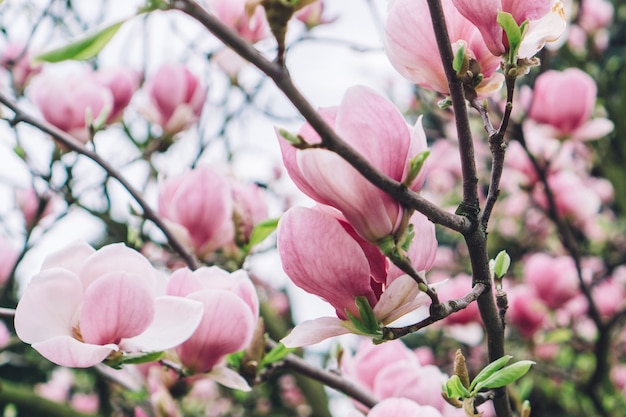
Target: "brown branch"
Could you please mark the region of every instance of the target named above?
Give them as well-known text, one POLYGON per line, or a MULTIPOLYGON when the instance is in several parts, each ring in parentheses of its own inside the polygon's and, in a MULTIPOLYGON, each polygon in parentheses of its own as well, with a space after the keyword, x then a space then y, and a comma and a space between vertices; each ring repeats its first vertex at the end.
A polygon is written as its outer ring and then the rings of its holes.
POLYGON ((477 300, 485 291, 489 292, 487 286, 481 283, 478 283, 473 287, 471 292, 460 298, 431 306, 430 316, 419 322, 408 326, 396 328, 392 327, 386 327, 382 329, 383 334, 382 338, 385 340, 394 340, 415 332, 447 317, 454 313, 462 310, 466 308, 473 302, 477 300))
POLYGON ((68 149, 76 152, 90 159, 100 166, 109 176, 117 180, 137 202, 143 211, 143 216, 153 222, 163 233, 171 246, 181 257, 191 269, 197 269, 199 266, 197 259, 191 254, 173 234, 161 218, 150 206, 138 190, 137 190, 112 166, 99 155, 95 152, 87 148, 70 135, 65 132, 46 122, 38 119, 27 114, 20 109, 15 102, 2 93, 0 93, 0 103, 9 108, 14 114, 14 118, 9 122, 13 125, 24 123, 28 124, 51 136, 54 140, 68 149))
MULTIPOLYGON (((341 392, 356 400, 369 408, 373 407, 380 401, 370 393, 364 390, 355 384, 336 373, 325 370, 311 365, 301 358, 293 354, 288 354, 281 362, 283 368, 290 369, 308 377, 323 383, 329 387, 341 392)), ((265 342, 269 350, 276 346, 276 342, 269 340, 265 342)))
MULTIPOLYGON (((474 149, 463 85, 452 65, 454 57, 447 28, 441 0, 428 0, 428 4, 434 31, 447 80, 454 111, 458 138, 463 180, 463 199, 456 212, 468 218, 472 227, 463 233, 468 249, 472 270, 473 287, 481 283, 486 287, 477 300, 479 311, 485 327, 489 360, 492 362, 504 356, 504 325, 495 302, 492 290, 487 248, 487 234, 483 222, 479 221, 478 179, 477 175, 474 149)), ((493 402, 497 417, 513 417, 507 394, 505 389, 499 389, 493 402)))
POLYGON ((268 76, 283 93, 306 120, 320 136, 325 147, 341 156, 373 184, 393 197, 405 206, 421 212, 434 222, 461 233, 467 232, 470 228, 470 224, 465 217, 447 212, 418 194, 408 189, 405 185, 382 174, 367 160, 339 137, 295 86, 287 70, 276 63, 270 61, 264 57, 248 42, 193 0, 172 0, 171 9, 182 11, 198 21, 225 44, 268 76))

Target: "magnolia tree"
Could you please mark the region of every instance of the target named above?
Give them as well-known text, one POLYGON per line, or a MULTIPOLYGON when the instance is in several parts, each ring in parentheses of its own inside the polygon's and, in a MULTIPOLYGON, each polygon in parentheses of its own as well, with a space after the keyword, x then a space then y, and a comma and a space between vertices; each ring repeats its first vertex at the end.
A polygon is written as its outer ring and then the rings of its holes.
POLYGON ((0 401, 5 416, 430 416, 622 416, 626 407, 626 261, 623 123, 624 64, 613 4, 606 0, 463 1, 457 0, 322 1, 318 0, 138 0, 125 3, 44 1, 5 2, 1 5, 2 200, 0 230, 1 329, 0 401), (333 76, 359 80, 371 65, 379 81, 345 86, 331 102, 308 100, 301 91, 333 90, 333 76), (305 322, 291 315, 316 295, 330 306, 328 313, 309 311, 305 322), (356 15, 353 33, 332 30, 356 15), (358 68, 340 68, 345 54, 355 58, 358 68))

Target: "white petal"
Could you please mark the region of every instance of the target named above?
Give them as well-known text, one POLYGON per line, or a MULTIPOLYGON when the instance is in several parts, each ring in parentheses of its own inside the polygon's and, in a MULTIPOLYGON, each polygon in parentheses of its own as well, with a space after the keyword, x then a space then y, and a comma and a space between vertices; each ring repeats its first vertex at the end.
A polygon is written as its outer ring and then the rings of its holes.
POLYGON ((292 330, 290 334, 280 341, 288 348, 307 346, 319 343, 331 337, 337 336, 349 333, 349 330, 344 326, 342 321, 335 317, 323 317, 306 321, 298 325, 292 330))
POLYGON ((207 374, 209 377, 218 383, 229 388, 235 389, 248 392, 251 391, 251 388, 245 379, 239 374, 233 370, 223 365, 217 365, 207 374))
POLYGON ((406 314, 428 303, 430 299, 425 293, 421 293, 416 282, 412 278, 407 275, 403 275, 392 282, 383 293, 373 310, 376 318, 385 325, 394 321, 406 314))
POLYGON ((113 352, 119 350, 115 344, 99 345, 88 344, 79 341, 69 336, 60 336, 37 343, 32 344, 32 347, 47 359, 54 363, 62 366, 80 368, 90 367, 102 362, 105 359, 113 352))
POLYGON ((203 307, 202 303, 192 300, 180 297, 170 296, 164 296, 156 299, 155 304, 155 317, 151 325, 141 334, 132 338, 125 339, 120 343, 120 347, 125 351, 132 351, 153 352, 166 350, 178 346, 189 338, 194 332, 200 323, 203 313, 203 307))

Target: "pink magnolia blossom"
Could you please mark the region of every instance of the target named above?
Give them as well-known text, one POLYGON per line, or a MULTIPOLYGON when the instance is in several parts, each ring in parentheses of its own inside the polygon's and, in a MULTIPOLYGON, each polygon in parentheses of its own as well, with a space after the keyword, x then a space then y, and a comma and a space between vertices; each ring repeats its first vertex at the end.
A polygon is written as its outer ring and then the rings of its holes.
POLYGON ((429 406, 422 406, 415 402, 405 398, 389 398, 382 401, 372 408, 368 414, 368 417, 438 417, 442 417, 442 415, 436 408, 429 406))
MULTIPOLYGON (((404 209, 396 200, 372 184, 341 157, 327 149, 314 149, 298 150, 283 138, 279 137, 283 160, 288 173, 299 189, 319 203, 337 208, 363 238, 373 242, 397 232, 403 219, 404 209)), ((339 135, 384 174, 395 180, 402 182, 407 178, 410 161, 418 154, 427 149, 426 139, 421 123, 421 117, 413 128, 409 127, 401 114, 391 102, 368 88, 359 86, 350 88, 346 93, 339 107, 321 109, 320 113, 339 135)), ((313 144, 319 143, 321 139, 307 123, 299 132, 306 142, 313 144)), ((420 189, 426 176, 423 168, 419 175, 409 187, 416 191, 420 189)))
POLYGON ((519 58, 530 58, 542 48, 548 42, 557 40, 565 28, 566 22, 562 4, 559 0, 529 0, 525 1, 511 0, 484 0, 474 1, 452 0, 457 10, 477 27, 490 51, 497 56, 503 55, 509 48, 508 40, 504 31, 497 21, 498 11, 509 12, 519 26, 528 19, 529 23, 519 51, 519 58))
MULTIPOLYGON (((464 296, 472 289, 472 280, 470 276, 463 273, 452 278, 439 286, 437 290, 441 301, 443 302, 449 300, 456 299, 464 296)), ((449 316, 445 319, 447 324, 457 324, 482 323, 478 309, 477 303, 471 303, 468 307, 456 313, 449 316)))
POLYGON ((305 24, 308 30, 320 25, 327 24, 333 22, 336 18, 329 18, 324 16, 325 4, 325 0, 317 0, 301 9, 295 13, 294 17, 305 24))
POLYGON ((608 27, 612 22, 614 14, 614 6, 610 1, 604 0, 581 0, 581 8, 579 13, 578 24, 588 33, 594 33, 599 30, 608 27))
POLYGON ((441 395, 441 386, 447 378, 436 366, 421 364, 416 353, 412 351, 402 342, 398 340, 390 341, 380 345, 375 345, 369 340, 363 340, 359 345, 354 356, 346 355, 342 361, 342 372, 346 378, 361 386, 379 399, 398 398, 410 399, 420 405, 433 407, 445 416, 459 416, 464 414, 446 402, 441 395))
POLYGON ((125 68, 110 68, 108 69, 103 69, 93 73, 94 80, 97 84, 107 88, 111 91, 113 98, 112 108, 107 118, 107 123, 111 123, 120 119, 124 110, 130 102, 133 95, 137 89, 139 81, 137 73, 132 70, 125 68))
MULTIPOLYGON (((389 5, 388 15, 385 24, 385 43, 387 55, 394 67, 408 80, 424 88, 447 94, 449 90, 442 62, 440 57, 427 3, 423 1, 403 0, 392 0, 389 5)), ((503 81, 503 75, 496 72, 500 65, 500 59, 489 51, 476 27, 456 10, 451 0, 442 0, 449 35, 455 53, 461 46, 465 47, 465 54, 477 62, 484 79, 477 88, 477 92, 487 95, 498 91, 503 81)))
POLYGON ((579 294, 579 282, 575 265, 571 257, 565 256, 553 257, 549 255, 541 253, 536 253, 529 256, 524 262, 524 282, 535 291, 536 295, 551 309, 557 309, 563 306, 567 302, 579 294))
POLYGON ((254 10, 248 10, 248 6, 249 0, 205 0, 212 12, 227 25, 236 31, 242 37, 252 43, 255 43, 270 36, 269 26, 265 17, 264 7, 255 7, 254 10))
POLYGON ((348 313, 357 318, 361 316, 355 302, 355 297, 365 297, 379 323, 388 324, 427 303, 429 298, 420 292, 414 280, 405 274, 391 281, 387 274, 387 261, 378 248, 359 237, 345 220, 338 217, 338 213, 330 208, 318 206, 312 209, 298 207, 290 209, 281 219, 278 229, 278 248, 284 270, 296 286, 322 298, 335 308, 337 317, 324 317, 300 324, 282 342, 288 346, 302 346, 316 343, 329 337, 352 332, 360 333, 348 319, 348 313))
POLYGON ((532 338, 537 331, 541 329, 547 319, 548 310, 544 303, 535 293, 531 288, 524 286, 518 286, 508 292, 509 307, 507 311, 507 321, 511 323, 520 333, 524 338, 532 338))
POLYGON ((84 74, 66 78, 53 77, 44 73, 33 80, 30 87, 31 97, 41 112, 46 121, 73 136, 81 142, 87 142, 90 138, 87 123, 90 117, 92 122, 100 119, 112 109, 114 100, 112 92, 107 88, 93 82, 90 76, 84 74))
POLYGON ((195 251, 199 256, 204 257, 215 250, 232 241, 234 237, 233 212, 233 201, 228 180, 223 176, 209 167, 199 167, 180 176, 166 180, 159 185, 158 211, 159 215, 169 222, 175 234, 195 251))
POLYGON ((24 46, 19 44, 8 44, 0 54, 0 66, 8 70, 11 74, 14 88, 19 92, 23 91, 33 77, 41 72, 43 66, 39 63, 33 63, 31 54, 27 51, 24 51, 24 46))
POLYGON ((167 287, 167 294, 183 297, 200 302, 204 305, 204 313, 201 322, 194 334, 186 341, 174 349, 186 368, 195 372, 219 371, 223 375, 226 371, 223 366, 216 370, 226 355, 244 349, 251 341, 259 316, 259 301, 253 284, 245 271, 239 270, 233 273, 229 273, 217 267, 203 267, 193 272, 186 268, 179 269, 173 273, 167 287))
POLYGON ((528 115, 534 121, 551 126, 555 137, 570 137, 583 140, 593 139, 601 137, 612 131, 614 125, 609 120, 602 118, 590 119, 594 109, 596 101, 597 89, 595 81, 587 74, 578 68, 569 68, 563 71, 549 70, 539 76, 536 81, 531 105, 528 115))
POLYGON ((15 329, 19 338, 30 345, 47 359, 62 366, 83 368, 96 365, 112 355, 116 356, 126 352, 154 352, 173 348, 189 338, 199 324, 203 309, 200 303, 184 298, 165 295, 165 281, 143 256, 121 244, 108 245, 96 251, 86 244, 76 244, 47 257, 40 272, 34 276, 26 288, 15 311, 15 329))
POLYGON ((188 128, 198 121, 201 112, 206 99, 207 90, 201 84, 198 78, 183 65, 165 64, 146 83, 151 104, 144 111, 149 120, 160 125, 165 135, 173 135, 188 128))

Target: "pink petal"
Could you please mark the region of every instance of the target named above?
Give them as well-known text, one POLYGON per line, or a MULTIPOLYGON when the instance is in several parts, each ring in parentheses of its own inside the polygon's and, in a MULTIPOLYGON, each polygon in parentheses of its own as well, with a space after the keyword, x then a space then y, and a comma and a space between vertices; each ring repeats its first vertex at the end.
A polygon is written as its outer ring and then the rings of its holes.
POLYGON ((503 35, 503 30, 497 22, 497 13, 502 10, 501 0, 475 0, 470 2, 461 0, 451 0, 458 11, 478 28, 487 46, 492 53, 497 56, 505 53, 505 48, 502 41, 503 35))
POLYGON ((233 370, 222 365, 218 365, 213 367, 207 375, 209 377, 216 382, 226 387, 242 391, 247 392, 251 391, 251 388, 245 379, 238 373, 233 370))
POLYGON ((307 346, 319 343, 329 338, 349 333, 350 332, 342 323, 342 321, 334 317, 322 317, 320 318, 306 321, 298 325, 285 337, 281 341, 286 347, 291 348, 307 346))
POLYGON ((372 306, 377 301, 370 284, 370 270, 368 261, 358 243, 347 233, 336 219, 319 209, 294 207, 282 216, 278 228, 278 248, 283 268, 294 284, 308 292, 319 296, 335 307, 339 318, 346 319, 344 308, 358 317, 358 312, 354 300, 356 296, 365 296, 372 306))
POLYGON ((246 347, 250 342, 256 325, 256 321, 248 305, 234 293, 223 290, 205 290, 191 294, 189 298, 199 301, 204 305, 204 313, 201 321, 195 333, 186 341, 176 348, 176 352, 183 363, 189 369, 198 372, 205 372, 210 370, 227 354, 236 352, 246 347))
POLYGON ((614 129, 614 124, 611 120, 604 118, 596 118, 586 122, 572 133, 572 139, 577 140, 583 140, 583 141, 599 139, 611 133, 614 129))
POLYGON ((122 271, 136 276, 134 280, 141 283, 149 290, 154 291, 156 284, 156 271, 145 257, 138 252, 129 248, 120 242, 119 244, 111 244, 103 247, 87 258, 78 274, 86 288, 96 279, 113 271, 122 271))
POLYGON ((82 300, 82 286, 78 277, 69 271, 57 268, 44 270, 33 277, 20 300, 15 313, 15 329, 19 338, 27 343, 41 342, 56 336, 71 336, 76 319, 76 315, 82 300))
POLYGON ((62 366, 81 368, 90 367, 102 362, 112 353, 118 350, 116 344, 108 344, 104 346, 84 343, 77 340, 70 336, 58 336, 44 341, 32 344, 32 347, 48 360, 62 366))
POLYGON ((392 282, 386 289, 373 309, 376 318, 386 325, 428 303, 429 299, 427 295, 419 290, 418 285, 412 278, 407 275, 403 275, 392 282))
POLYGON ((85 292, 83 303, 80 314, 80 329, 85 342, 94 344, 119 343, 121 339, 140 335, 151 323, 154 316, 154 297, 145 287, 137 275, 123 272, 111 272, 95 281, 85 292))
POLYGON ((82 266, 87 258, 96 252, 91 246, 83 242, 79 242, 64 248, 47 256, 42 265, 42 270, 58 267, 71 271, 77 274, 79 273, 82 266))
POLYGON ((442 415, 436 408, 429 406, 422 406, 406 398, 388 398, 379 403, 368 413, 368 417, 438 417, 442 417, 442 415))
POLYGON ((195 271, 192 271, 187 268, 180 268, 173 272, 167 284, 167 294, 174 296, 184 297, 203 288, 198 271, 205 269, 205 266, 195 271))
POLYGON ((125 351, 132 351, 153 352, 167 350, 179 345, 189 338, 194 332, 201 320, 203 312, 203 308, 202 304, 196 301, 180 297, 164 296, 156 298, 154 318, 151 324, 142 334, 122 341, 120 345, 125 351))

